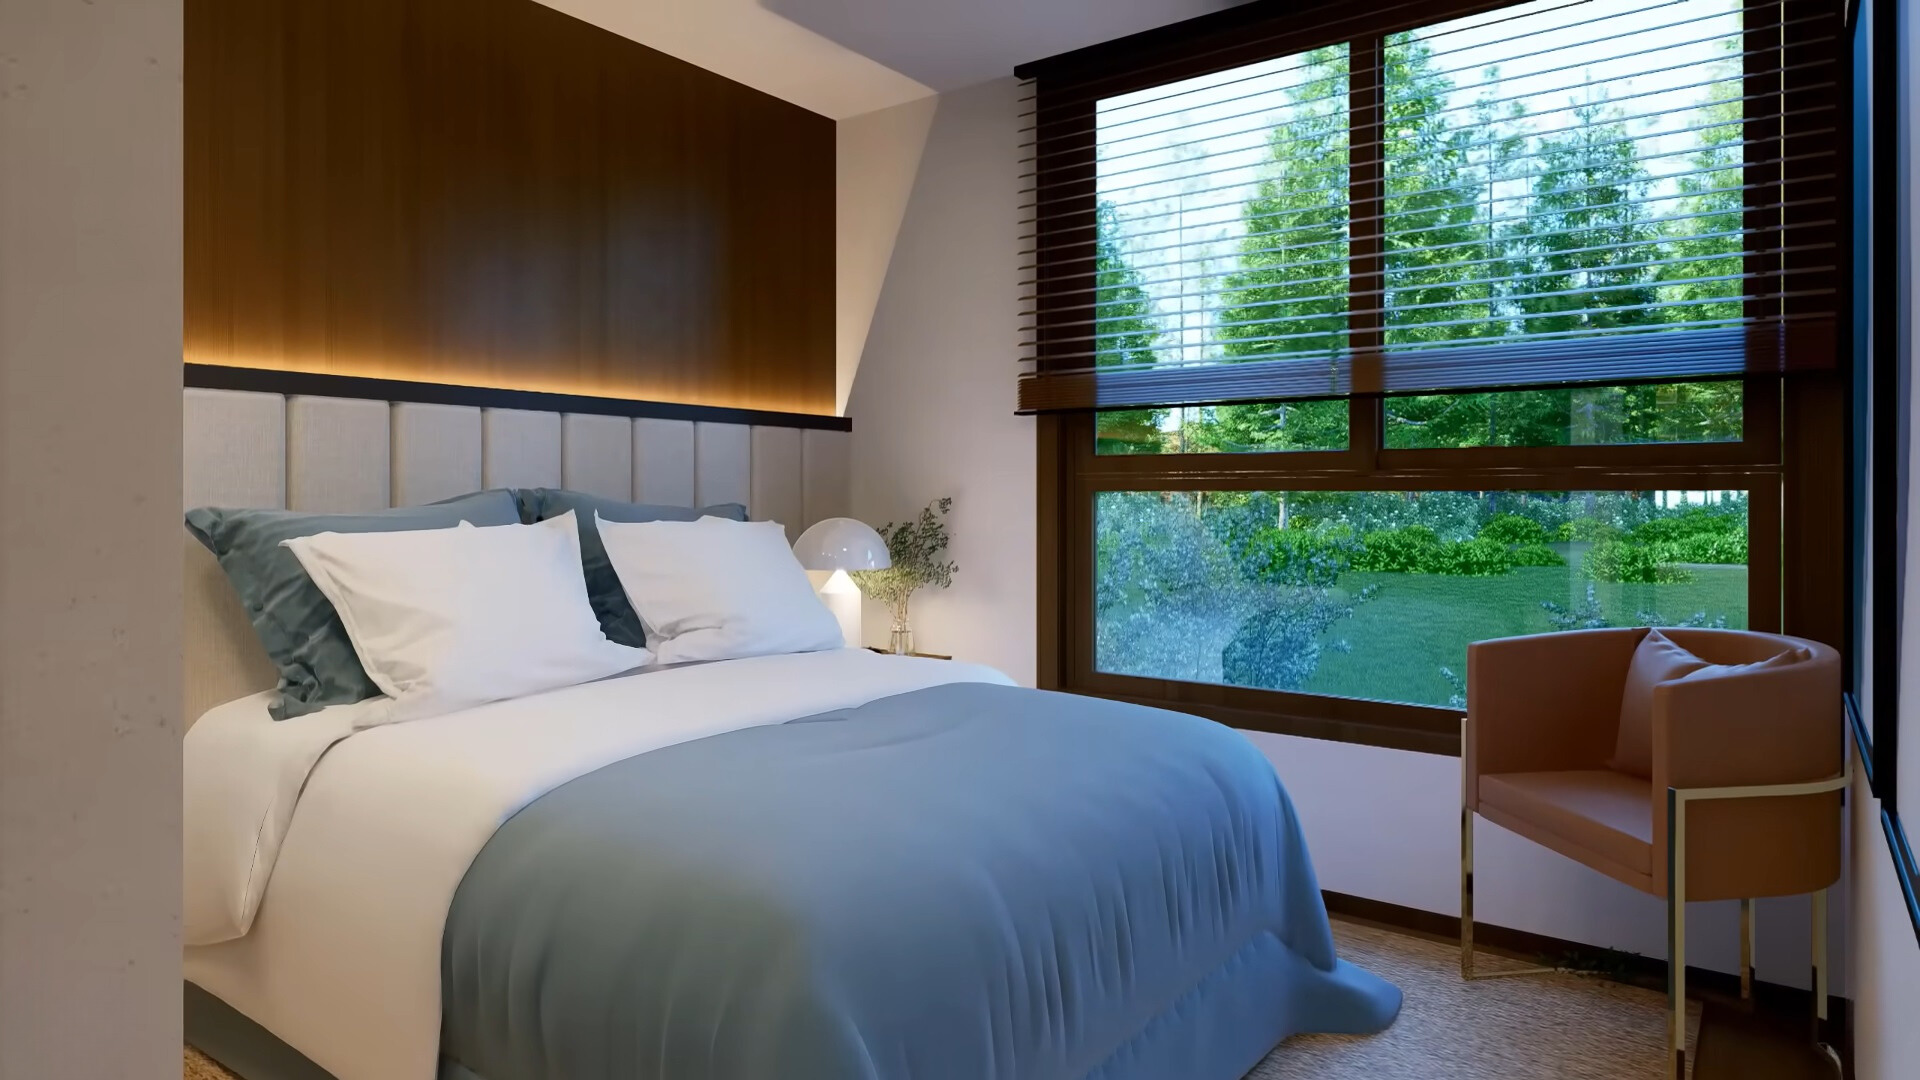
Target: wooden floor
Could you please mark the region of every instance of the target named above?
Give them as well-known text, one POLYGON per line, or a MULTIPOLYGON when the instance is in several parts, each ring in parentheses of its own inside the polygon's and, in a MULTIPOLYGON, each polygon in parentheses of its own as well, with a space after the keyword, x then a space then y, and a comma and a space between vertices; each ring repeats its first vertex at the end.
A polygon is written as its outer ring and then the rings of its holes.
POLYGON ((1839 1080, 1830 1061, 1812 1045, 1810 1020, 1772 1010, 1709 998, 1705 1003, 1693 1080, 1839 1080))

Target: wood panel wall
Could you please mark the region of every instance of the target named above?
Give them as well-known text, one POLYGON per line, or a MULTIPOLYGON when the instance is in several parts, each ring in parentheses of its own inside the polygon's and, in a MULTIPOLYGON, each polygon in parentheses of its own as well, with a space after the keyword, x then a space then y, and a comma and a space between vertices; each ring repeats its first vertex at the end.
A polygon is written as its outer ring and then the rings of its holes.
POLYGON ((834 123, 822 117, 527 0, 188 0, 186 7, 186 361, 811 413, 834 412, 834 123))

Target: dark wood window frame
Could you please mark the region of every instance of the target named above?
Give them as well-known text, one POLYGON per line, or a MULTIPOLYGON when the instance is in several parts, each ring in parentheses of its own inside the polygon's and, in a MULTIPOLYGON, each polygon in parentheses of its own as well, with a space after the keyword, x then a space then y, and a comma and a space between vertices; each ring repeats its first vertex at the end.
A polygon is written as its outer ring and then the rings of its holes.
MULTIPOLYGON (((1744 381, 1744 437, 1727 443, 1395 450, 1385 448, 1377 318, 1355 317, 1346 450, 1231 454, 1098 455, 1092 411, 1042 411, 1038 417, 1038 680, 1041 687, 1189 711, 1240 728, 1442 754, 1458 754, 1459 711, 1447 708, 1108 674, 1097 670, 1094 654, 1094 501, 1102 491, 1273 490, 1407 491, 1494 490, 1596 491, 1747 490, 1750 500, 1749 625, 1848 646, 1845 436, 1848 374, 1842 369, 1780 375, 1758 363, 1744 381)), ((1089 130, 1094 100, 1348 39, 1355 50, 1380 49, 1389 32, 1510 5, 1511 1, 1469 0, 1423 6, 1404 21, 1334 38, 1314 29, 1312 12, 1279 23, 1263 3, 1039 64, 1035 132, 1089 130), (1262 13, 1268 33, 1247 45, 1228 44, 1262 13), (1050 103, 1045 80, 1069 74, 1076 90, 1050 103)), ((1060 281, 1063 294, 1090 295, 1093 267, 1079 236, 1067 230, 1037 235, 1033 258, 1039 278, 1060 281)), ((1353 291, 1377 289, 1384 272, 1378 214, 1352 215, 1375 223, 1350 235, 1353 291)), ((1035 346, 1038 370, 1045 371, 1049 334, 1071 340, 1091 319, 1090 308, 1049 308, 1042 294, 1035 346)), ((1350 161, 1350 202, 1382 199, 1382 164, 1362 149, 1350 161)), ((1799 191, 1845 208, 1846 178, 1827 175, 1786 181, 1799 191)), ((1049 167, 1052 182, 1083 172, 1090 220, 1095 149, 1088 139, 1082 159, 1049 167)), ((1350 116, 1378 116, 1378 80, 1356 78, 1350 116)), ((1778 4, 1755 2, 1747 34, 1778 33, 1778 4)), ((1845 89, 1792 85, 1788 74, 1784 91, 1844 108, 1845 89)), ((1749 129, 1748 139, 1781 138, 1776 120, 1772 131, 1749 129)), ((1353 138, 1355 147, 1378 146, 1380 139, 1353 138)), ((1845 64, 1838 51, 1824 63, 1845 64)))

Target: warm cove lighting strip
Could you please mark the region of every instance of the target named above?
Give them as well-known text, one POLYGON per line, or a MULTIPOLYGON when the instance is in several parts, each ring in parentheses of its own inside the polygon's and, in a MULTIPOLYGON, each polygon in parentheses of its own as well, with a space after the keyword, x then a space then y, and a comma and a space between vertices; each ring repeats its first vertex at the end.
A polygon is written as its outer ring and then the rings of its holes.
POLYGON ((785 413, 832 415, 832 390, 826 390, 819 401, 728 394, 725 399, 686 388, 670 388, 614 379, 547 378, 535 373, 505 376, 498 372, 448 365, 424 379, 421 370, 390 362, 355 362, 349 365, 303 366, 267 361, 254 362, 203 357, 189 354, 185 360, 189 367, 216 367, 240 370, 338 378, 356 378, 379 382, 419 385, 457 385, 474 389, 624 400, 639 400, 707 407, 785 413))
POLYGON ((186 387, 298 395, 325 396, 489 408, 502 408, 837 430, 851 430, 851 420, 825 412, 721 405, 562 390, 447 383, 274 368, 186 362, 184 380, 186 387))

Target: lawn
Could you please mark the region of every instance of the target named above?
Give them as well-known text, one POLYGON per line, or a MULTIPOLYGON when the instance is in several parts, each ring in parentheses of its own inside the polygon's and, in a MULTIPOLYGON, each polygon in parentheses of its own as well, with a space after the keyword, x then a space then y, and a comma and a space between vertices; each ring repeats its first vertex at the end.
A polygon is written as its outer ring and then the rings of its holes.
MULTIPOLYGON (((1522 567, 1498 577, 1476 578, 1434 575, 1354 572, 1343 576, 1339 586, 1351 595, 1376 585, 1374 597, 1358 605, 1352 618, 1336 625, 1325 637, 1349 642, 1351 653, 1326 651, 1305 692, 1445 706, 1458 690, 1440 672, 1445 667, 1464 679, 1466 646, 1471 641, 1553 630, 1541 603, 1548 600, 1570 609, 1585 601, 1586 582, 1577 573, 1578 558, 1568 567, 1522 567)), ((1609 622, 1626 625, 1637 622, 1639 612, 1655 613, 1674 623, 1701 614, 1724 617, 1731 628, 1747 625, 1747 569, 1739 566, 1690 566, 1692 582, 1659 585, 1595 583, 1596 596, 1609 622)))

